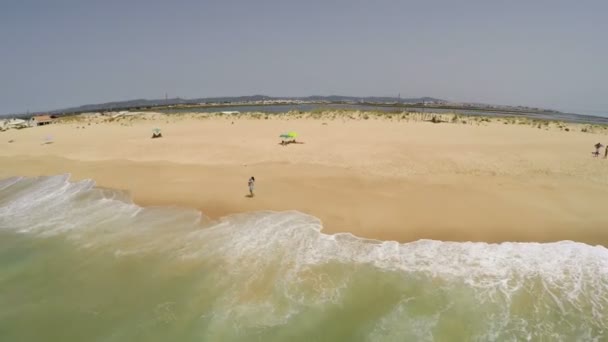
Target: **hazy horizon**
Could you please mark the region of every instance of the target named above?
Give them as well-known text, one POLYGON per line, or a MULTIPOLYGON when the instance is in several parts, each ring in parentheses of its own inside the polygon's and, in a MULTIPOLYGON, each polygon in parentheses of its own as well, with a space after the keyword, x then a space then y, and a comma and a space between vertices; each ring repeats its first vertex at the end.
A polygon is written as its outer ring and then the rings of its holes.
MULTIPOLYGON (((233 98, 253 96, 267 96, 273 98, 304 98, 314 96, 322 96, 324 97, 339 96, 360 98, 381 97, 393 97, 397 98, 400 94, 394 95, 369 95, 357 96, 345 94, 318 94, 298 96, 279 96, 264 94, 247 94, 245 95, 229 95, 223 96, 221 95, 209 97, 192 97, 168 96, 168 100, 182 99, 186 100, 210 98, 233 98)), ((5 113, 0 113, 0 117, 9 117, 13 115, 24 115, 28 113, 39 113, 59 111, 69 109, 90 105, 102 105, 108 103, 117 103, 129 101, 146 100, 161 100, 165 98, 158 97, 156 98, 134 98, 113 100, 101 102, 84 103, 69 105, 59 108, 48 108, 36 110, 28 110, 19 112, 5 113)), ((529 106, 527 107, 551 110, 556 110, 565 113, 579 114, 588 115, 608 117, 608 110, 596 109, 590 109, 584 110, 576 109, 570 110, 562 108, 555 108, 543 107, 529 106)), ((506 105, 499 103, 465 102, 453 100, 454 104, 460 102, 465 103, 485 105, 523 106, 525 105, 513 104, 506 105)), ((414 98, 422 98, 426 97, 441 100, 445 99, 433 96, 407 97, 401 95, 401 99, 414 98)))
POLYGON ((608 24, 604 19, 608 5, 599 1, 568 2, 550 1, 495 3, 484 1, 451 2, 447 1, 416 2, 380 1, 372 4, 361 1, 304 2, 284 1, 266 1, 255 3, 240 1, 106 1, 102 3, 58 0, 51 3, 39 1, 7 1, 0 13, 0 40, 3 50, 0 68, 0 115, 51 110, 90 104, 137 99, 162 99, 167 92, 170 97, 193 98, 258 94, 287 97, 317 95, 375 96, 432 97, 453 101, 538 107, 585 114, 608 115, 607 85, 608 69, 604 60, 608 50, 604 37, 608 24))

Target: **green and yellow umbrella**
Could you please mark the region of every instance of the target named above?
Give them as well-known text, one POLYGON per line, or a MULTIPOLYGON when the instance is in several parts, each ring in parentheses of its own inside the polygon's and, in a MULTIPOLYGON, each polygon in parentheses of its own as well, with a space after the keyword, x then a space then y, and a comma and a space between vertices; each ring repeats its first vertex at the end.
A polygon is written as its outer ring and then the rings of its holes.
POLYGON ((290 133, 285 133, 280 135, 280 138, 284 138, 285 139, 289 138, 292 139, 297 137, 299 135, 295 132, 288 132, 290 133))

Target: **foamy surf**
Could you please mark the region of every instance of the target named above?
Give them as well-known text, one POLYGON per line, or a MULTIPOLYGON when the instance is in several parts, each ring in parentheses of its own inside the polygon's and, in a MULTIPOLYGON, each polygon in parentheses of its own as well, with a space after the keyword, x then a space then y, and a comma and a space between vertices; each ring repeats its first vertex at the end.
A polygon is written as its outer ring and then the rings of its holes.
POLYGON ((403 244, 395 242, 360 239, 349 234, 323 235, 320 220, 298 212, 262 212, 234 215, 213 223, 198 211, 175 208, 141 208, 120 192, 95 188, 94 181, 69 182, 69 175, 36 178, 13 178, 0 181, 0 230, 3 238, 0 270, 0 292, 12 296, 0 298, 0 330, 17 339, 30 336, 32 332, 19 329, 19 322, 37 322, 39 332, 63 340, 78 340, 79 333, 107 340, 280 340, 290 339, 313 340, 423 341, 442 340, 605 340, 608 336, 608 249, 569 241, 553 243, 459 243, 424 240, 403 244), (36 316, 53 308, 63 313, 66 320, 93 311, 84 327, 57 334, 48 323, 53 318, 36 316), (23 288, 43 293, 36 302, 23 295, 23 288), (64 288, 67 283, 80 284, 82 293, 64 288), (46 265, 45 274, 40 276, 41 265, 46 265))

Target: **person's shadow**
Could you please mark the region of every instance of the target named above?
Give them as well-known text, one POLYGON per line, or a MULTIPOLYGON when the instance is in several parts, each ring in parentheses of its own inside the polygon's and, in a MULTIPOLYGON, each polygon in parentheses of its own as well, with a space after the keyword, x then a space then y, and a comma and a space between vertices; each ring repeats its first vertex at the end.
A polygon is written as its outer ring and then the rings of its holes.
POLYGON ((251 194, 247 194, 243 197, 249 198, 253 198, 255 196, 251 194))

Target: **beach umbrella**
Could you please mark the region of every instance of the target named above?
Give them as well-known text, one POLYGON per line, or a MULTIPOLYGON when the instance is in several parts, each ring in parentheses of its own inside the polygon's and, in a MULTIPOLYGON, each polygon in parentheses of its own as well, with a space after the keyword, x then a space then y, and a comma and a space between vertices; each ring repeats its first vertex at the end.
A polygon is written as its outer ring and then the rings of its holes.
POLYGON ((159 128, 155 128, 154 127, 153 132, 157 134, 160 133, 161 130, 159 128))
POLYGON ((289 132, 288 135, 289 138, 295 138, 299 135, 295 132, 289 132))
POLYGON ((288 134, 282 134, 278 137, 286 139, 291 137, 290 136, 289 134, 288 134))

